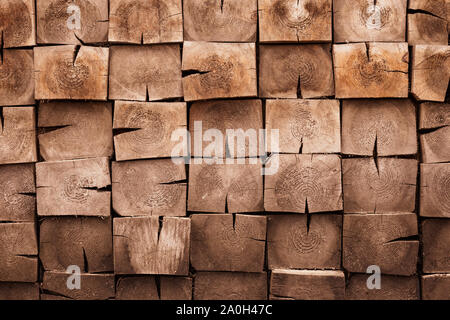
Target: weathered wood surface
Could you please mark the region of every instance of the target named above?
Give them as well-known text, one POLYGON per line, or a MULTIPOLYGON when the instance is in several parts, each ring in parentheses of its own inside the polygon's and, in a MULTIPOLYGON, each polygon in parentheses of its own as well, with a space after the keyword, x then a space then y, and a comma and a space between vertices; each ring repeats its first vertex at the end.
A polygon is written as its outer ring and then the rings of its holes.
POLYGON ((381 275, 381 289, 368 289, 367 285, 367 281, 371 274, 350 274, 345 293, 347 300, 420 300, 420 290, 418 277, 414 276, 407 277, 403 276, 397 276, 381 275))
POLYGON ((435 274, 433 275, 424 275, 421 277, 422 289, 422 300, 450 300, 450 274, 435 274))
POLYGON ((285 153, 339 153, 341 149, 340 105, 338 100, 266 100, 266 123, 268 147, 268 152, 285 153), (278 148, 272 148, 270 141, 276 137, 272 137, 272 130, 279 130, 279 139, 278 148))
POLYGON ((203 164, 196 164, 194 159, 189 167, 188 206, 189 211, 225 213, 227 208, 229 213, 254 212, 263 211, 263 179, 261 174, 262 166, 260 163, 253 164, 249 163, 243 164, 209 164, 207 159, 203 159, 203 164))
POLYGON ((292 270, 276 269, 272 271, 270 283, 270 299, 279 300, 277 299, 300 300, 342 300, 345 296, 345 277, 343 271, 323 271, 301 270, 292 270))
POLYGON ((35 94, 35 98, 39 100, 49 99, 62 100, 60 99, 89 100, 107 100, 108 74, 108 66, 109 48, 69 45, 57 46, 34 47, 35 94))
POLYGON ((28 163, 37 161, 36 139, 35 124, 35 107, 0 107, 0 164, 28 163))
POLYGON ((15 300, 39 300, 40 295, 39 294, 39 283, 31 283, 9 282, 0 282, 0 301, 15 300))
POLYGON ((372 265, 379 266, 383 274, 408 276, 416 273, 419 245, 419 241, 414 239, 418 234, 418 229, 417 216, 413 213, 401 213, 397 214, 373 214, 369 215, 359 214, 344 215, 343 234, 343 266, 348 272, 366 273, 367 268, 372 265))
POLYGON ((420 164, 420 215, 425 217, 446 218, 450 218, 450 164, 448 163, 442 164, 420 164))
POLYGON ((62 0, 37 0, 37 42, 40 44, 79 44, 100 43, 107 42, 108 38, 108 0, 74 0, 70 1, 62 0))
POLYGON ((374 149, 378 156, 407 155, 417 153, 416 112, 414 104, 409 100, 395 100, 391 99, 381 100, 344 100, 342 106, 342 150, 343 154, 370 156, 374 155, 374 149))
POLYGON ((428 219, 423 221, 421 225, 422 235, 423 273, 450 273, 450 219, 434 219, 432 220, 428 219))
POLYGON ((419 127, 422 131, 420 138, 422 150, 422 161, 425 163, 429 163, 450 162, 450 104, 446 103, 431 103, 424 103, 420 105, 419 127))
POLYGON ((109 82, 109 99, 116 100, 152 101, 183 97, 180 50, 180 46, 175 44, 170 45, 140 46, 111 46, 109 82))
POLYGON ((264 207, 266 211, 306 213, 306 206, 311 213, 316 212, 338 211, 342 210, 341 162, 339 155, 314 155, 280 155, 274 159, 273 155, 268 161, 279 161, 279 170, 273 175, 265 176, 264 195, 264 207))
POLYGON ((448 21, 447 12, 448 0, 435 0, 431 1, 425 0, 412 0, 408 2, 410 11, 408 15, 408 41, 409 45, 429 44, 442 45, 448 45, 448 21))
POLYGON ((109 34, 108 38, 109 42, 140 44, 167 43, 178 42, 183 42, 183 27, 182 4, 182 0, 110 0, 109 34))
POLYGON ((185 41, 183 47, 183 55, 182 70, 186 73, 192 73, 183 76, 183 88, 185 101, 202 100, 216 98, 257 97, 256 64, 256 53, 255 44, 251 43, 219 43, 197 42, 185 41))
POLYGON ((407 0, 333 0, 334 34, 334 40, 337 43, 354 42, 405 42, 407 5, 407 0))
POLYGON ((258 0, 259 20, 259 34, 261 42, 332 42, 332 0, 317 0, 313 1, 307 0, 279 0, 275 1, 269 0, 258 0))
POLYGON ((0 42, 4 48, 21 47, 26 47, 36 45, 35 28, 35 1, 31 0, 0 0, 0 42))
POLYGON ((356 43, 354 44, 339 44, 333 46, 333 54, 335 81, 336 98, 346 99, 347 98, 408 98, 408 61, 409 59, 407 43, 356 43))
POLYGON ((332 214, 314 214, 309 217, 306 215, 273 215, 268 218, 267 238, 268 262, 268 268, 272 270, 275 269, 339 269, 341 258, 341 241, 342 215, 332 214))
POLYGON ((117 162, 112 162, 112 198, 113 208, 118 215, 125 216, 186 216, 186 195, 187 187, 185 182, 186 176, 184 164, 175 164, 169 159, 159 159, 157 160, 148 160, 117 162))
POLYGON ((112 120, 112 104, 108 102, 81 102, 66 101, 62 102, 40 102, 38 113, 39 141, 39 150, 41 155, 46 161, 67 160, 100 157, 110 157, 113 153, 112 120))
POLYGON ((329 44, 313 44, 309 45, 260 45, 259 50, 259 93, 261 97, 270 98, 313 98, 330 96, 334 96, 334 84, 332 59, 329 44))
MULTIPOLYGON (((125 132, 116 134, 114 138, 116 161, 137 159, 167 157, 171 157, 173 149, 181 142, 177 140, 172 140, 173 133, 177 130, 187 129, 187 108, 186 103, 181 102, 167 103, 152 103, 134 102, 116 101, 114 108, 114 122, 113 126, 115 130, 125 130, 125 132)), ((188 156, 185 152, 182 156, 188 156)), ((186 151, 188 146, 183 147, 186 151)))
POLYGON ((254 272, 260 272, 264 271, 264 266, 266 238, 266 216, 237 215, 234 217, 228 214, 196 214, 191 217, 192 228, 191 239, 191 248, 190 261, 193 268, 198 271, 231 271, 254 272))
POLYGON ((114 259, 114 264, 115 274, 154 274, 177 275, 187 275, 189 270, 189 249, 191 225, 189 218, 163 217, 160 222, 159 217, 134 217, 132 218, 115 218, 113 225, 114 259))
POLYGON ((418 165, 417 161, 413 159, 377 158, 355 158, 342 160, 344 200, 344 213, 377 213, 400 212, 413 212, 415 208, 416 188, 418 165))
POLYGON ((192 278, 186 277, 179 277, 161 276, 158 278, 154 276, 142 276, 138 277, 122 277, 117 280, 116 291, 116 299, 119 300, 192 300, 192 278), (159 282, 159 292, 158 289, 158 284, 159 282))
POLYGON ((40 216, 65 215, 104 216, 110 216, 110 204, 111 192, 103 189, 111 185, 109 170, 109 163, 108 158, 94 158, 68 161, 41 162, 36 165, 37 211, 40 216))
POLYGON ((198 272, 194 279, 194 300, 267 300, 267 273, 251 273, 229 272, 198 272))
POLYGON ((40 223, 40 257, 44 270, 49 271, 65 271, 69 266, 74 265, 78 266, 82 272, 108 272, 113 271, 112 232, 111 227, 111 219, 107 218, 81 217, 59 217, 55 218, 45 218, 40 223))

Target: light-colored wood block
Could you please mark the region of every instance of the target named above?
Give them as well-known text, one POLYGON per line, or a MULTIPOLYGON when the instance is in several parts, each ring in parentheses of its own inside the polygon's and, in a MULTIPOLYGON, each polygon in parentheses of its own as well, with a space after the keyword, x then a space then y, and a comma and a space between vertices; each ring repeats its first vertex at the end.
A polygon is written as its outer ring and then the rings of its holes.
POLYGON ((450 219, 427 219, 422 222, 422 243, 423 265, 423 273, 450 273, 450 219))
POLYGON ((118 279, 116 287, 116 299, 119 300, 192 300, 192 278, 186 277, 179 277, 161 276, 158 278, 154 276, 142 276, 138 277, 122 277, 118 279))
POLYGON ((422 289, 422 300, 450 300, 450 274, 434 274, 432 275, 424 275, 421 277, 422 289))
POLYGON ((415 276, 406 277, 404 276, 397 276, 381 275, 381 289, 368 289, 367 284, 367 280, 373 274, 351 274, 349 277, 348 283, 346 287, 346 300, 420 300, 419 278, 415 276))
POLYGON ((434 103, 430 102, 428 103, 424 103, 420 105, 419 129, 425 130, 429 131, 420 133, 420 138, 422 150, 422 161, 425 163, 429 163, 450 162, 450 104, 446 103, 434 103))
POLYGON ((4 48, 23 47, 32 46, 36 44, 35 29, 35 1, 31 0, 0 0, 0 43, 2 43, 4 48))
POLYGON ((31 283, 9 282, 0 282, 0 301, 15 300, 39 300, 39 283, 31 283))
POLYGON ((412 0, 408 2, 410 11, 408 15, 408 41, 409 45, 429 44, 442 45, 448 45, 448 35, 447 0, 435 0, 431 1, 425 0, 412 0))
POLYGON ((424 217, 445 218, 450 218, 450 163, 443 163, 441 164, 420 164, 420 215, 424 217))

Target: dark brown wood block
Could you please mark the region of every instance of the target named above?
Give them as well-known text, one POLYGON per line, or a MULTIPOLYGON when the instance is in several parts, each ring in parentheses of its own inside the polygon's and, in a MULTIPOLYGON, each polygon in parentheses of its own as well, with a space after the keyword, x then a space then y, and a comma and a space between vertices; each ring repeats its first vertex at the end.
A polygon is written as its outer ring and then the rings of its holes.
POLYGON ((450 219, 437 219, 431 220, 427 219, 422 222, 422 234, 423 256, 423 273, 450 273, 450 219))
POLYGON ((260 96, 268 98, 314 98, 334 95, 334 86, 333 67, 329 44, 315 44, 313 45, 261 45, 259 55, 259 82, 260 96))
POLYGON ((40 44, 82 44, 107 42, 108 28, 108 0, 74 0, 70 1, 60 0, 37 0, 37 42, 40 44), (77 17, 79 24, 77 26, 77 17))
MULTIPOLYGON (((117 101, 115 103, 113 128, 117 130, 134 130, 128 132, 120 133, 114 136, 116 160, 118 161, 135 159, 171 157, 174 149, 180 142, 177 140, 172 140, 172 134, 177 130, 182 130, 187 128, 187 110, 186 103, 181 102, 167 103, 157 103, 133 102, 117 101)), ((188 154, 182 154, 184 157, 188 154)))
POLYGON ((416 114, 415 107, 411 100, 395 100, 391 99, 381 100, 347 100, 343 101, 342 110, 342 150, 343 154, 372 156, 376 146, 377 156, 404 155, 413 154, 417 153, 416 114))
POLYGON ((141 44, 166 43, 179 42, 183 42, 183 25, 182 4, 182 0, 110 0, 109 35, 109 42, 141 44))
POLYGON ((418 165, 417 161, 413 159, 377 158, 355 158, 351 159, 343 159, 342 163, 343 177, 344 201, 344 213, 376 213, 399 212, 413 212, 415 208, 416 188, 418 165))
POLYGON ((17 50, 7 49, 1 51, 0 58, 0 106, 31 105, 35 103, 34 98, 35 84, 33 70, 33 50, 17 50))
MULTIPOLYGON (((263 129, 263 124, 262 105, 261 100, 218 100, 214 101, 196 102, 191 105, 190 110, 189 125, 191 136, 191 154, 195 157, 211 156, 223 158, 255 157, 264 155, 264 146, 260 142, 259 138, 261 134, 259 130, 263 129), (207 149, 211 142, 204 139, 208 134, 211 129, 220 131, 224 138, 221 146, 222 150, 216 154, 215 150, 207 155, 202 154, 207 149)), ((220 141, 215 141, 212 143, 220 143, 220 141)))
POLYGON ((408 41, 409 45, 429 44, 442 45, 448 45, 448 33, 447 12, 448 0, 435 0, 431 1, 427 0, 409 0, 409 9, 413 12, 409 12, 408 17, 408 41))
POLYGON ((262 272, 264 269, 266 230, 266 216, 237 215, 234 217, 228 214, 196 214, 191 216, 192 231, 191 236, 191 254, 190 259, 192 267, 198 271, 231 271, 254 272, 262 272))
POLYGON ((349 300, 420 300, 419 278, 415 276, 408 277, 402 276, 397 276, 381 275, 381 289, 368 289, 367 284, 367 280, 372 274, 351 274, 346 286, 346 299, 349 300))
POLYGON ((94 158, 88 159, 65 161, 43 162, 36 164, 37 207, 39 216, 66 215, 105 216, 110 216, 110 207, 111 191, 101 190, 112 184, 109 172, 109 158, 94 158))
POLYGON ((62 99, 85 100, 107 100, 108 74, 108 66, 109 48, 68 45, 62 46, 34 47, 34 54, 35 86, 35 98, 39 100, 50 99, 60 100, 62 99))
POLYGON ((134 217, 132 218, 115 218, 113 226, 114 256, 114 266, 116 274, 155 274, 178 275, 187 275, 189 270, 190 219, 186 218, 164 217, 160 222, 159 217, 134 217))
POLYGON ((300 300, 340 300, 344 299, 345 285, 345 274, 341 271, 323 271, 301 270, 289 270, 277 269, 272 271, 270 283, 270 299, 279 300, 277 299, 300 300))
POLYGON ((407 43, 355 43, 353 44, 341 44, 333 46, 333 54, 335 81, 336 98, 408 98, 408 61, 409 59, 407 43))
POLYGON ((332 42, 332 0, 317 0, 313 1, 309 0, 279 0, 275 1, 269 0, 258 0, 260 39, 261 42, 332 42))
POLYGON ((186 216, 186 193, 187 187, 185 182, 178 182, 186 179, 185 168, 185 164, 175 164, 169 159, 160 159, 156 160, 148 160, 117 162, 112 162, 112 200, 114 209, 120 216, 186 216))
POLYGON ((0 282, 0 301, 9 300, 39 300, 39 283, 31 283, 9 282, 0 282))
POLYGON ((435 274, 433 275, 424 275, 421 277, 422 289, 422 300, 450 300, 450 274, 435 274))
POLYGON ((314 214, 309 217, 306 215, 277 215, 269 216, 268 221, 267 241, 268 245, 268 268, 272 270, 275 269, 339 269, 341 258, 341 239, 342 215, 330 214, 314 214))
POLYGON ((198 272, 194 279, 194 284, 195 288, 194 293, 194 300, 267 300, 267 273, 251 273, 229 272, 198 272))
POLYGON ((441 164, 420 164, 420 175, 421 179, 420 188, 420 215, 425 217, 446 218, 450 218, 450 164, 446 163, 441 164))
POLYGON ((406 25, 407 0, 333 0, 334 24, 334 41, 338 43, 353 42, 400 42, 405 41, 406 25))
POLYGON ((140 277, 122 277, 117 281, 116 290, 116 299, 121 300, 192 300, 192 278, 186 277, 178 277, 160 276, 158 279, 153 276, 140 277), (159 294, 158 292, 158 288, 157 281, 159 281, 159 294))
POLYGON ((34 222, 34 216, 36 207, 35 186, 35 176, 34 164, 19 164, 17 165, 4 165, 0 166, 0 221, 13 222, 34 222))
POLYGON ((256 62, 256 52, 254 43, 217 43, 197 42, 185 41, 183 47, 183 57, 182 70, 185 72, 193 72, 183 77, 183 88, 185 101, 202 100, 217 98, 252 97, 257 97, 256 62))
POLYGON ((35 30, 35 1, 31 0, 0 0, 0 43, 2 43, 4 48, 21 47, 26 47, 36 45, 35 30))
POLYGON ((266 100, 266 123, 268 147, 268 152, 295 153, 339 153, 341 149, 340 105, 338 100, 291 100, 266 100), (272 148, 272 130, 279 130, 279 148, 272 148))
POLYGON ((57 218, 46 218, 41 221, 40 226, 40 258, 45 270, 50 271, 66 271, 69 266, 74 265, 78 266, 82 272, 108 272, 113 270, 112 247, 112 240, 111 219, 107 218, 79 217, 59 217, 57 218))
POLYGON ((372 214, 368 215, 360 214, 356 214, 344 215, 343 238, 343 266, 348 272, 366 273, 368 267, 372 265, 376 265, 380 267, 382 274, 407 276, 415 274, 417 266, 419 244, 419 240, 412 240, 418 233, 417 216, 413 213, 401 213, 397 214, 372 214))
POLYGON ((252 164, 249 159, 242 159, 245 164, 237 163, 227 164, 208 163, 206 159, 201 159, 202 164, 196 164, 195 158, 192 162, 189 167, 188 202, 188 210, 191 211, 225 213, 227 208, 229 213, 253 212, 263 211, 263 189, 262 166, 255 157, 254 159, 256 163, 252 164))
POLYGON ((0 224, 0 242, 2 245, 0 248, 0 281, 11 282, 35 282, 38 278, 38 251, 35 224, 27 222, 28 223, 4 223, 0 224))
POLYGON ((66 160, 99 157, 110 157, 113 153, 112 122, 112 104, 108 102, 67 102, 41 102, 39 106, 38 119, 38 125, 40 133, 38 134, 40 155, 47 161, 66 160))
POLYGON ((180 45, 156 45, 154 46, 112 46, 111 50, 109 83, 109 98, 115 100, 121 100, 152 101, 183 97, 181 70, 180 45))
POLYGON ((267 175, 265 178, 264 193, 264 206, 266 211, 305 213, 306 205, 308 206, 309 212, 317 212, 338 211, 342 210, 341 162, 339 155, 295 155, 286 155, 272 156, 268 161, 279 161, 279 166, 278 171, 273 175, 267 175))
POLYGON ((230 0, 226 1, 216 0, 209 1, 197 0, 183 0, 184 28, 184 39, 187 41, 206 41, 229 42, 255 42, 257 30, 257 0, 249 0, 245 1, 237 0, 230 0))

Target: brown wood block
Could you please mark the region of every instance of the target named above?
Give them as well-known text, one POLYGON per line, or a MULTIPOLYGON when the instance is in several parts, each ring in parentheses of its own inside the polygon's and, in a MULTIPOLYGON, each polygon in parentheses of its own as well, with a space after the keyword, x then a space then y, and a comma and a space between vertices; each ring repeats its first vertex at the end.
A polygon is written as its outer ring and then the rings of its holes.
POLYGON ((370 156, 374 154, 375 146, 376 145, 377 156, 405 155, 417 153, 416 114, 415 107, 411 100, 396 100, 392 99, 380 100, 365 100, 347 100, 343 101, 342 110, 342 152, 345 154, 370 156))
POLYGON ((277 269, 272 271, 270 283, 270 299, 309 300, 340 300, 344 299, 345 285, 345 274, 341 271, 324 271, 302 270, 289 270, 277 269))
POLYGON ((266 230, 266 216, 237 215, 234 217, 228 214, 196 214, 191 216, 192 231, 191 238, 191 254, 190 259, 192 267, 198 271, 231 271, 254 272, 262 272, 264 269, 266 230))
POLYGON ((182 4, 182 0, 110 0, 109 35, 109 42, 141 44, 166 43, 183 42, 183 27, 182 4))
POLYGON ((272 130, 279 130, 279 148, 273 148, 271 143, 268 144, 268 152, 295 153, 339 153, 341 149, 340 105, 338 100, 303 100, 266 100, 266 118, 267 140, 268 142, 272 141, 272 130))
POLYGON ((193 72, 183 77, 183 88, 185 101, 202 100, 217 98, 250 97, 257 97, 256 64, 256 52, 254 43, 217 43, 197 42, 185 41, 183 47, 183 57, 182 70, 186 72, 193 72))
POLYGON ((34 47, 34 54, 35 82, 35 96, 37 100, 51 99, 96 100, 107 100, 108 74, 108 64, 109 48, 68 45, 61 46, 34 47))
POLYGON ((117 162, 112 162, 112 200, 114 209, 120 216, 186 216, 186 193, 187 187, 185 182, 178 182, 186 179, 185 164, 174 164, 171 159, 159 159, 157 160, 148 160, 117 162))
POLYGON ((318 155, 294 154, 286 155, 272 156, 269 161, 279 161, 279 167, 277 172, 273 175, 267 175, 265 178, 264 193, 264 206, 266 211, 290 212, 305 213, 307 205, 310 213, 317 212, 338 211, 342 210, 341 162, 339 155, 318 155))
POLYGON ((332 0, 279 0, 275 1, 271 0, 258 0, 259 22, 260 30, 259 34, 261 42, 332 42, 332 0))
POLYGON ((35 107, 0 107, 0 164, 27 163, 37 161, 36 141, 35 122, 35 107))
POLYGON ((420 105, 419 120, 419 129, 431 129, 438 128, 446 126, 450 126, 450 103, 445 103, 425 102, 420 105))
POLYGON ((412 240, 417 236, 418 232, 417 216, 413 213, 401 213, 397 214, 356 214, 344 215, 343 236, 343 266, 348 272, 366 273, 368 267, 372 265, 376 265, 380 267, 382 274, 407 276, 415 274, 417 266, 419 244, 419 240, 412 240))
MULTIPOLYGON (((218 100, 214 101, 196 102, 191 105, 190 110, 190 121, 189 125, 191 136, 191 154, 195 157, 200 157, 205 156, 202 151, 206 151, 211 142, 204 139, 209 133, 211 129, 220 131, 223 136, 222 150, 217 154, 213 151, 208 157, 212 156, 223 158, 226 156, 230 158, 264 156, 264 146, 259 142, 260 131, 263 127, 262 105, 261 100, 218 100), (197 144, 200 140, 202 144, 197 144), (231 132, 226 130, 235 130, 231 132)), ((214 144, 221 143, 218 141, 213 141, 214 144)))
POLYGON ((418 166, 418 162, 413 159, 377 158, 355 158, 351 159, 343 159, 342 163, 343 177, 344 201, 344 213, 376 213, 399 212, 413 212, 415 208, 416 189, 418 166))
POLYGON ((42 44, 83 44, 107 42, 108 38, 108 0, 74 0, 70 1, 62 0, 37 0, 37 43, 42 44), (79 13, 79 26, 76 25, 76 19, 79 13))
POLYGON ((34 96, 35 87, 33 69, 33 50, 17 50, 7 49, 1 51, 0 58, 0 106, 31 105, 35 103, 34 96))
POLYGON ((196 164, 197 159, 193 160, 189 167, 188 202, 188 211, 230 213, 253 212, 258 212, 263 211, 263 189, 262 166, 255 157, 254 159, 255 163, 251 163, 252 159, 232 159, 235 163, 229 164, 220 164, 207 162, 209 159, 201 159, 202 164, 196 164), (244 164, 236 163, 239 160, 247 163, 244 164))
POLYGON ((31 283, 9 282, 0 282, 0 301, 9 300, 39 300, 39 283, 31 283))
POLYGON ((163 217, 160 222, 159 217, 135 217, 131 218, 115 218, 113 225, 114 259, 115 274, 155 274, 178 275, 187 275, 189 270, 190 219, 187 218, 163 217))
POLYGON ((144 277, 141 276, 137 277, 122 277, 117 281, 116 290, 116 299, 121 300, 192 300, 192 278, 186 277, 180 277, 160 276, 159 278, 152 276, 146 276, 144 277), (158 280, 159 282, 159 294, 158 291, 158 280))
POLYGON ((45 272, 43 277, 42 288, 44 292, 48 292, 42 300, 63 300, 67 299, 80 300, 105 300, 114 298, 115 294, 115 284, 114 275, 110 274, 80 274, 80 289, 69 289, 67 285, 67 280, 73 274, 62 272, 45 272))
POLYGON ((433 217, 450 218, 450 164, 448 163, 442 164, 420 164, 420 215, 424 217, 433 217))
MULTIPOLYGON (((31 0, 0 0, 0 42, 4 48, 21 47, 26 47, 36 45, 35 28, 35 1, 31 0)), ((24 66, 20 65, 18 66, 22 67, 24 66)))
POLYGON ((446 45, 448 44, 447 13, 447 0, 435 0, 431 1, 425 0, 409 0, 409 7, 410 11, 408 15, 408 41, 409 45, 427 44, 446 45))
POLYGON ((38 119, 39 134, 38 137, 40 154, 46 161, 65 160, 99 157, 110 157, 113 153, 112 122, 112 104, 109 102, 78 102, 67 101, 63 102, 41 102, 39 106, 38 119))
POLYGON ((435 274, 433 275, 424 275, 421 277, 422 289, 422 300, 450 300, 450 274, 435 274))
POLYGON ((422 231, 423 263, 423 273, 450 273, 450 219, 436 219, 432 220, 428 219, 423 221, 422 222, 422 231))
POLYGON ((430 102, 421 104, 420 109, 420 116, 419 129, 424 129, 429 131, 420 135, 422 150, 422 162, 427 163, 450 162, 450 104, 446 103, 434 103, 430 102))
POLYGON ((412 47, 412 64, 411 68, 412 72, 411 81, 411 92, 416 99, 421 101, 424 100, 444 102, 450 77, 450 47, 446 45, 417 45, 412 47))
POLYGON ((50 271, 65 271, 69 266, 74 265, 78 266, 82 272, 108 272, 113 270, 112 247, 112 237, 111 222, 110 218, 76 217, 59 217, 57 218, 46 218, 41 221, 40 226, 40 258, 45 270, 50 271))
POLYGON ((43 162, 36 164, 37 205, 38 215, 42 216, 63 215, 108 216, 110 216, 110 205, 111 191, 99 190, 108 187, 111 183, 109 172, 109 158, 93 158, 87 159, 67 161, 43 162))
POLYGON ((109 98, 115 100, 121 99, 126 100, 151 101, 182 97, 183 96, 181 70, 180 45, 156 45, 154 46, 112 46, 111 50, 109 83, 109 98))
POLYGON ((334 84, 332 58, 329 44, 313 44, 311 45, 261 45, 259 55, 259 80, 260 96, 268 98, 314 98, 334 95, 334 84))
POLYGON ((177 140, 172 140, 172 134, 177 130, 187 129, 187 110, 186 103, 181 102, 167 103, 155 103, 135 102, 115 101, 114 122, 113 127, 117 130, 125 130, 125 132, 117 134, 114 137, 116 160, 120 161, 125 160, 164 157, 170 157, 175 147, 181 143, 177 140))
POLYGON ((267 300, 267 273, 251 273, 229 272, 199 272, 195 275, 194 282, 195 287, 194 294, 194 300, 267 300))
POLYGON ((33 282, 38 280, 38 251, 35 224, 27 222, 28 223, 4 223, 0 224, 0 242, 2 245, 0 248, 0 281, 13 282, 33 282))
POLYGON ((339 269, 341 258, 341 239, 342 215, 330 214, 313 214, 308 217, 305 215, 277 215, 269 216, 268 223, 267 241, 268 245, 268 268, 272 270, 281 268, 288 269, 339 269))
POLYGON ((229 42, 255 42, 257 30, 257 0, 249 0, 245 1, 237 0, 229 0, 225 1, 217 0, 208 1, 198 0, 183 0, 184 28, 184 39, 187 41, 206 41, 229 42))
POLYGON ((34 217, 36 208, 35 185, 35 175, 34 164, 18 164, 16 165, 4 165, 0 166, 0 221, 13 222, 34 222, 34 217))
POLYGON ((420 300, 420 294, 419 281, 418 277, 412 276, 411 277, 397 276, 381 275, 381 289, 368 289, 367 284, 367 280, 373 274, 351 274, 346 287, 346 299, 349 300, 420 300))
POLYGON ((333 50, 335 82, 336 98, 408 98, 408 61, 409 59, 407 43, 355 43, 353 44, 342 44, 333 46, 333 50))
POLYGON ((401 42, 405 41, 406 25, 407 0, 333 0, 334 24, 334 40, 337 43, 354 42, 401 42))

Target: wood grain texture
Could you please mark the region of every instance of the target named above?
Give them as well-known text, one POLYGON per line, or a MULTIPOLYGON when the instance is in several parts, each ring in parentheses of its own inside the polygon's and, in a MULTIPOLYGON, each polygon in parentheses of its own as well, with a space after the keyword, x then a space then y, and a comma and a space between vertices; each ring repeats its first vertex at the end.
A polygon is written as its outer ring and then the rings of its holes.
POLYGON ((117 280, 116 291, 116 299, 119 300, 192 300, 192 278, 186 277, 178 277, 162 276, 158 277, 152 276, 141 276, 137 277, 121 277, 117 280))
POLYGON ((448 35, 447 0, 435 0, 431 1, 423 0, 411 0, 409 3, 409 9, 411 9, 408 15, 408 41, 409 45, 431 44, 440 45, 448 45, 448 35))
POLYGON ((420 300, 420 295, 419 280, 417 276, 412 276, 408 277, 402 276, 397 276, 381 275, 381 289, 367 289, 367 281, 371 274, 351 274, 346 287, 346 300, 420 300))
POLYGON ((424 275, 421 277, 422 289, 422 300, 450 300, 450 274, 435 274, 433 275, 424 275))
POLYGON ((32 46, 36 44, 35 29, 35 1, 31 0, 0 0, 0 43, 2 43, 4 48, 23 47, 32 46))
POLYGON ((431 103, 422 103, 420 106, 419 129, 425 130, 429 131, 420 134, 420 138, 422 154, 422 161, 425 163, 429 163, 450 162, 450 104, 446 103, 431 103))
POLYGON ((450 273, 450 220, 446 219, 427 219, 421 222, 422 237, 423 271, 425 273, 450 273))
POLYGON ((450 163, 444 163, 442 164, 420 164, 420 215, 424 217, 446 218, 450 218, 450 163))
POLYGON ((9 282, 0 282, 0 301, 17 300, 39 300, 40 296, 39 291, 39 283, 31 283, 9 282))

